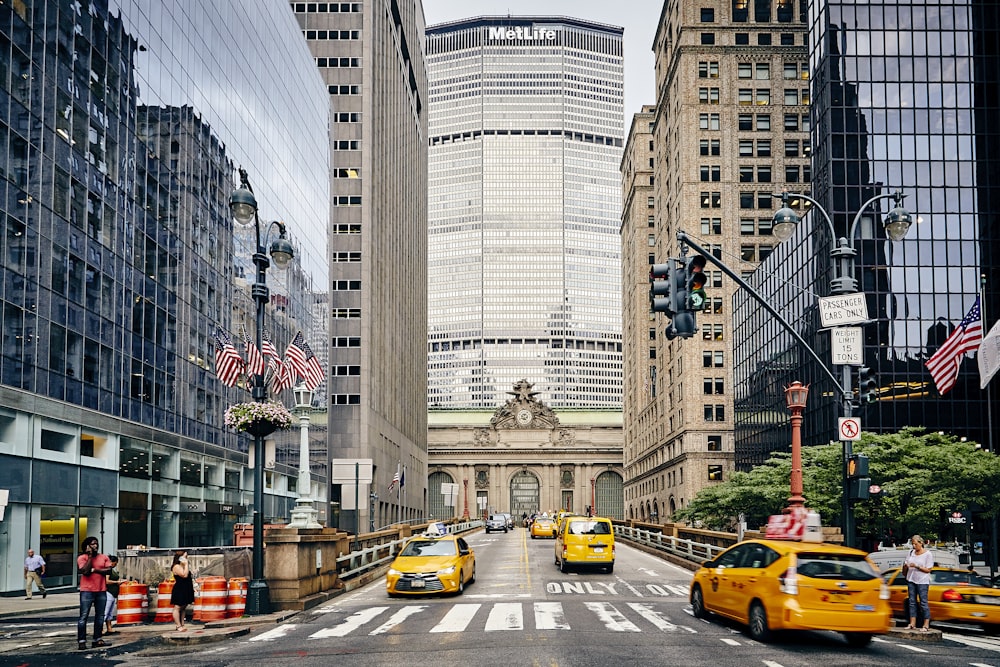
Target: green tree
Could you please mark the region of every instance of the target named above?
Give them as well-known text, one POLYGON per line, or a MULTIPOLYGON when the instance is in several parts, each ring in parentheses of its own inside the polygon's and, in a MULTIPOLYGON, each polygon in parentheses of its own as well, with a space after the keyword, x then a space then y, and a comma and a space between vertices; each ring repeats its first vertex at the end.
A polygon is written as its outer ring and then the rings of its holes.
MULTIPOLYGON (((953 534, 943 514, 945 510, 977 509, 986 519, 995 516, 1000 506, 1000 458, 954 436, 908 427, 895 434, 863 434, 860 442, 854 443, 854 452, 869 456, 871 482, 882 487, 882 493, 871 499, 854 504, 858 535, 876 542, 891 534, 898 543, 910 535, 918 532, 930 538, 965 537, 953 534)), ((779 513, 788 499, 791 464, 791 453, 779 452, 763 464, 747 472, 736 472, 726 481, 703 490, 675 515, 676 519, 692 523, 699 521, 706 527, 723 530, 732 530, 740 513, 744 513, 751 528, 764 526, 769 515, 779 513)), ((841 526, 842 446, 839 442, 803 448, 803 487, 807 507, 819 512, 825 525, 841 526)))

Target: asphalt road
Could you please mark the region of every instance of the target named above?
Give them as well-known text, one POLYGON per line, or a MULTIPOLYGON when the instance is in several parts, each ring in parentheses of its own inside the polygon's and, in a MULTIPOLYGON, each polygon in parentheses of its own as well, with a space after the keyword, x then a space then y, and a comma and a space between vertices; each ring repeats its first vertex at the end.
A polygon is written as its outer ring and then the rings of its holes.
POLYGON ((538 665, 572 667, 636 665, 803 667, 847 665, 854 667, 876 665, 1000 667, 1000 640, 976 633, 946 633, 944 642, 933 643, 881 637, 865 649, 850 649, 839 634, 815 632, 789 634, 768 645, 751 640, 741 627, 719 620, 701 621, 692 617, 686 594, 691 573, 619 543, 614 574, 587 572, 560 573, 553 562, 553 540, 530 540, 522 528, 508 533, 474 534, 466 538, 477 554, 477 581, 460 596, 388 599, 382 579, 317 608, 298 614, 281 625, 225 642, 190 648, 182 653, 160 649, 115 657, 119 664, 163 667, 184 666, 295 667, 328 665, 373 667, 538 665))

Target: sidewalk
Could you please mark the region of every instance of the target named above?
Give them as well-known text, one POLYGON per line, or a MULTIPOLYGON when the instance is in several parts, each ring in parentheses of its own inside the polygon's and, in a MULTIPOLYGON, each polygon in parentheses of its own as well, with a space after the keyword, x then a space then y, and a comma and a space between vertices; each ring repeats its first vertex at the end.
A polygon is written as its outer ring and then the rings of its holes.
MULTIPOLYGON (((172 623, 149 623, 115 626, 112 634, 104 638, 113 644, 109 649, 101 649, 112 654, 125 650, 137 650, 158 644, 182 647, 197 644, 223 640, 247 634, 256 626, 276 624, 298 613, 297 611, 283 611, 265 615, 250 616, 207 622, 187 621, 187 632, 176 632, 172 623)), ((75 592, 50 593, 44 599, 36 592, 30 601, 21 597, 0 597, 0 633, 7 627, 39 624, 41 615, 59 614, 60 618, 76 620, 79 611, 79 593, 75 592)), ((49 642, 44 653, 76 650, 75 632, 48 638, 49 642)), ((92 610, 88 626, 88 642, 92 640, 93 624, 92 610)), ((0 657, 7 652, 0 645, 0 657)))

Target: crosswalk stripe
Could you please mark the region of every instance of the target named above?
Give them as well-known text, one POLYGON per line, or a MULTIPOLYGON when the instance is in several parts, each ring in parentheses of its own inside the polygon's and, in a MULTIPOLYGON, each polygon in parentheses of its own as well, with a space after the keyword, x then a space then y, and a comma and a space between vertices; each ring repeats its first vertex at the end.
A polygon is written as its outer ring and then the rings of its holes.
POLYGON ((627 605, 634 610, 656 627, 662 631, 672 631, 677 630, 677 626, 664 617, 662 614, 651 608, 649 604, 633 603, 627 605))
POLYGON ((490 613, 486 623, 485 631, 523 630, 523 618, 522 605, 519 603, 496 603, 490 613))
POLYGON ((561 602, 540 602, 534 604, 535 626, 537 630, 566 630, 570 629, 570 625, 566 622, 561 602))
POLYGON ((391 616, 385 623, 369 633, 371 635, 383 634, 404 621, 410 616, 420 612, 426 609, 428 605, 409 605, 404 607, 391 616))
POLYGON ((597 602, 588 602, 584 605, 596 614, 609 630, 617 632, 639 632, 642 631, 613 606, 609 603, 597 602))
POLYGON ((370 621, 389 608, 382 605, 361 610, 352 615, 336 626, 318 631, 309 636, 309 639, 318 639, 330 637, 341 637, 345 636, 365 623, 370 621))
POLYGON ((431 633, 461 632, 465 630, 472 619, 481 606, 481 604, 456 604, 435 627, 430 630, 431 633))
POLYGON ((259 635, 253 637, 248 641, 271 641, 283 638, 297 627, 297 624, 283 624, 264 632, 259 635))

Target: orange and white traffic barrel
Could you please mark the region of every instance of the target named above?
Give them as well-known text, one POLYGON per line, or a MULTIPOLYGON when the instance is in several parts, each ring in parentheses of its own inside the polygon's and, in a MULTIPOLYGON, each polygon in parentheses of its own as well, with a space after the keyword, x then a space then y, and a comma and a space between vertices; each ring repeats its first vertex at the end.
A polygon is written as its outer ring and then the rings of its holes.
POLYGON ((120 590, 118 598, 118 611, 116 621, 118 625, 127 625, 143 623, 148 609, 148 585, 139 582, 125 581, 120 584, 120 590))
POLYGON ((220 576, 212 576, 204 578, 201 584, 201 620, 207 622, 225 619, 228 593, 227 579, 220 576))
POLYGON ((244 616, 248 584, 247 578, 231 578, 229 581, 228 593, 226 607, 226 618, 237 618, 244 616))
POLYGON ((171 603, 171 596, 174 583, 174 579, 169 579, 161 582, 158 587, 156 612, 153 623, 169 623, 173 622, 173 607, 171 603))

